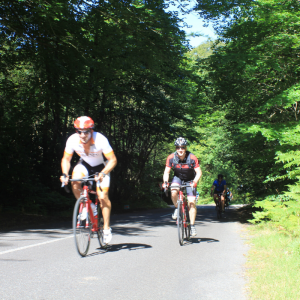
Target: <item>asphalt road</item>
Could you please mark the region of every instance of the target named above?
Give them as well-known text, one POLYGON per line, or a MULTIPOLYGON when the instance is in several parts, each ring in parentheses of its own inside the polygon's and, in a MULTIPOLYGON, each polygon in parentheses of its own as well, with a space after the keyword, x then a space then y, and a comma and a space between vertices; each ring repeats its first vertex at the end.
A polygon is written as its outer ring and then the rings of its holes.
POLYGON ((243 225, 237 220, 236 207, 232 206, 221 221, 217 220, 214 206, 198 206, 196 225, 198 235, 183 246, 179 246, 176 224, 171 218, 172 209, 164 209, 116 215, 112 218, 113 239, 109 251, 100 250, 96 237, 92 240, 88 257, 82 258, 76 252, 70 223, 52 227, 9 231, 0 233, 0 299, 173 299, 239 299, 246 299, 244 271, 245 256, 248 248, 243 237, 243 225))

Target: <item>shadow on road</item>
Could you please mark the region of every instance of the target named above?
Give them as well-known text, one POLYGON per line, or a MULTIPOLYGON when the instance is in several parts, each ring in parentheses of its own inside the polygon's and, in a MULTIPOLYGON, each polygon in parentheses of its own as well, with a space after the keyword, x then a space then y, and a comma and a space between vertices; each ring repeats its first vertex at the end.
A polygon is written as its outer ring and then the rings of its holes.
POLYGON ((219 242, 219 240, 211 238, 201 238, 195 237, 197 238, 191 238, 191 239, 187 241, 188 240, 185 240, 183 246, 187 246, 193 244, 200 244, 202 242, 212 243, 213 242, 219 242))
MULTIPOLYGON (((111 221, 112 223, 113 233, 121 235, 130 236, 144 235, 151 236, 151 232, 155 231, 157 227, 176 226, 176 222, 170 218, 174 208, 167 208, 165 209, 156 209, 143 211, 129 212, 125 214, 118 214, 112 215, 111 221)), ((205 225, 205 222, 231 222, 248 223, 248 219, 251 219, 253 210, 249 207, 237 207, 231 206, 225 213, 222 218, 219 220, 214 206, 210 205, 197 206, 198 209, 196 221, 195 225, 205 225)), ((12 228, 2 228, 2 233, 15 232, 27 232, 46 235, 51 238, 57 238, 58 236, 62 236, 70 234, 71 226, 71 218, 68 218, 68 221, 54 221, 48 224, 43 224, 37 223, 28 225, 20 224, 20 226, 12 228)), ((24 237, 25 239, 30 237, 24 237)))
POLYGON ((211 222, 238 222, 242 224, 249 224, 248 220, 253 218, 252 214, 255 210, 251 205, 239 206, 230 206, 228 210, 227 208, 225 211, 226 212, 222 214, 222 218, 220 219, 217 218, 217 212, 214 205, 201 205, 203 206, 198 206, 197 216, 196 221, 196 223, 201 224, 202 221, 211 222))
POLYGON ((145 249, 149 248, 153 248, 152 247, 151 245, 134 243, 125 243, 121 244, 114 244, 110 245, 106 248, 97 248, 97 251, 90 254, 85 257, 89 257, 107 253, 108 252, 116 252, 122 250, 127 250, 132 251, 145 249))
POLYGON ((111 245, 108 247, 108 251, 113 252, 119 251, 122 250, 127 250, 131 251, 135 250, 139 250, 143 249, 152 248, 152 246, 150 245, 145 244, 131 243, 125 243, 121 244, 115 244, 111 245))

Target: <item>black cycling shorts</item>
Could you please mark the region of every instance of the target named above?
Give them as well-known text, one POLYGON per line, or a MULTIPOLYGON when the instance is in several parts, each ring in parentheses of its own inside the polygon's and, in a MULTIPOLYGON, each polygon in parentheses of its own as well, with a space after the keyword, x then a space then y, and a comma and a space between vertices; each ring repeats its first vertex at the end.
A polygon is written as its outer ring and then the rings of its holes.
MULTIPOLYGON (((171 186, 172 187, 176 188, 176 185, 180 185, 184 183, 189 183, 193 181, 194 180, 186 182, 180 179, 179 177, 175 176, 174 176, 172 181, 171 186)), ((186 187, 186 192, 188 197, 196 197, 196 188, 191 188, 193 187, 190 186, 186 187)))
POLYGON ((78 164, 76 165, 81 164, 88 170, 89 176, 92 175, 93 175, 98 172, 99 173, 104 169, 105 165, 103 164, 98 165, 93 167, 88 164, 88 163, 83 160, 79 160, 78 164))

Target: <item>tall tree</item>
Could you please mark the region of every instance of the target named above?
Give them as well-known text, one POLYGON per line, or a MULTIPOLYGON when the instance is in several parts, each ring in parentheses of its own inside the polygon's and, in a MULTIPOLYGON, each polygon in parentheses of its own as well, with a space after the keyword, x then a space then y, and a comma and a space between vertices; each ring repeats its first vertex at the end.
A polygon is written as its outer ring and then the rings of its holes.
POLYGON ((58 195, 54 191, 59 189, 60 162, 65 142, 73 127, 73 120, 80 115, 89 115, 97 122, 97 129, 107 135, 115 150, 120 163, 113 173, 112 198, 120 201, 127 197, 137 201, 144 198, 147 190, 138 189, 145 177, 145 170, 149 170, 149 158, 160 142, 175 134, 178 126, 173 124, 180 122, 187 122, 195 99, 192 99, 187 83, 191 81, 191 71, 185 68, 186 63, 183 55, 186 50, 184 33, 179 29, 177 17, 164 11, 164 1, 159 1, 116 0, 106 1, 22 1, 12 0, 0 4, 1 30, 1 112, 3 119, 1 131, 3 137, 0 147, 1 157, 7 157, 7 161, 1 160, 2 175, 1 179, 7 187, 8 197, 19 203, 23 210, 39 210, 41 205, 50 209, 58 195), (48 206, 40 199, 44 197, 54 199, 48 206), (4 140, 11 140, 14 147, 8 149, 4 140), (38 189, 39 196, 36 205, 31 200, 36 194, 38 189), (182 113, 182 103, 186 103, 188 109, 187 113, 182 113))

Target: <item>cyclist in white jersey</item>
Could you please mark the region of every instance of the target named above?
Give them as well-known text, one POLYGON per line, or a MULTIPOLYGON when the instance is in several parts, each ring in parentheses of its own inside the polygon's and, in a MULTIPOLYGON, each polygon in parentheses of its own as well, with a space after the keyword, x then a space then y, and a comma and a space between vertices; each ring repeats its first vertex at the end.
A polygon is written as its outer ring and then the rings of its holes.
MULTIPOLYGON (((108 194, 110 183, 110 173, 117 164, 117 160, 113 150, 106 137, 99 133, 93 131, 94 123, 90 117, 83 116, 76 119, 74 125, 77 133, 75 133, 68 138, 61 163, 62 173, 63 174, 60 178, 61 182, 68 183, 70 166, 71 161, 74 151, 80 156, 80 160, 73 170, 72 177, 75 178, 81 178, 99 172, 99 176, 95 176, 96 181, 100 181, 100 186, 102 191, 97 187, 96 191, 99 199, 103 217, 104 224, 103 228, 104 236, 104 243, 109 243, 112 237, 110 225, 110 221, 111 203, 109 199, 108 194), (104 161, 104 156, 108 160, 104 161)), ((73 193, 76 199, 78 199, 82 190, 80 182, 71 182, 73 193)))

